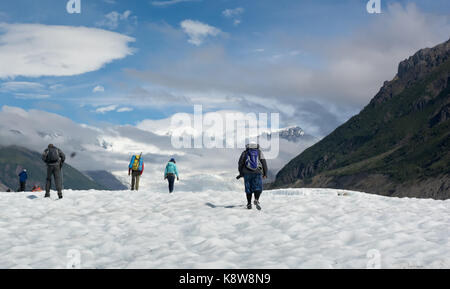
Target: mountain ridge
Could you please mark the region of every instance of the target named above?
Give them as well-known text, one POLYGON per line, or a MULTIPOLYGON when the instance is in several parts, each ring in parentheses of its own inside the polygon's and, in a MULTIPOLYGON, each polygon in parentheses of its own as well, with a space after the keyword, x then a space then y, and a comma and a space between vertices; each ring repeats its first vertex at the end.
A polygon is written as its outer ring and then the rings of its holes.
POLYGON ((389 196, 445 199, 450 198, 450 121, 450 40, 431 48, 422 49, 399 64, 398 72, 394 79, 385 83, 381 89, 363 110, 319 142, 306 150, 287 164, 277 175, 273 188, 290 187, 320 187, 357 190, 389 196))
MULTIPOLYGON (((19 187, 18 178, 18 174, 23 169, 27 169, 29 177, 27 183, 26 190, 31 190, 32 186, 37 185, 44 189, 46 180, 46 166, 41 159, 41 154, 23 147, 17 146, 0 146, 0 182, 4 183, 5 186, 15 190, 19 187)), ((108 189, 104 186, 99 184, 84 174, 68 164, 66 162, 63 167, 63 185, 65 189, 84 190, 89 189, 104 190, 108 189)), ((52 186, 54 189, 54 183, 52 180, 52 186)))

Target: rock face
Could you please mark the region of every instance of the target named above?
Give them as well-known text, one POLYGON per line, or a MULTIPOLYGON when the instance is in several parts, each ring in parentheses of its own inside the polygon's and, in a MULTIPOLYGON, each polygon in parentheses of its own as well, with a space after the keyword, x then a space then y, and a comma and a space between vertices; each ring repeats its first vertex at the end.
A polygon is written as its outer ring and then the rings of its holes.
POLYGON ((411 57, 400 63, 397 75, 392 81, 386 82, 374 98, 362 111, 322 140, 302 153, 285 166, 277 175, 272 187, 322 187, 357 190, 389 196, 434 198, 439 199, 450 199, 450 44, 450 40, 433 48, 422 49, 411 57))

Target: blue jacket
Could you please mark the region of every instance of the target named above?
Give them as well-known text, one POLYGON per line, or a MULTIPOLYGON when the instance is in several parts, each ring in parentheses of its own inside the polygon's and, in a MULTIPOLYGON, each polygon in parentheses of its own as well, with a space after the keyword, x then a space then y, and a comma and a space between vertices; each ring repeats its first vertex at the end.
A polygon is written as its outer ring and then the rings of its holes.
POLYGON ((27 173, 24 171, 23 171, 18 175, 20 178, 20 182, 26 182, 28 177, 27 173))
POLYGON ((174 174, 178 177, 177 178, 179 177, 177 167, 175 163, 171 162, 169 162, 166 166, 165 170, 164 177, 167 177, 167 174, 174 174))

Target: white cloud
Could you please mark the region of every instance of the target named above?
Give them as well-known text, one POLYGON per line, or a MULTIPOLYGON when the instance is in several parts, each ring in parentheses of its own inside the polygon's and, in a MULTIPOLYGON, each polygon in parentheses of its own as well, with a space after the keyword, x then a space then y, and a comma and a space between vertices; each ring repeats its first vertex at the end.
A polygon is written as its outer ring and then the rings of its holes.
POLYGON ((204 23, 197 21, 188 19, 181 22, 180 24, 183 30, 189 37, 188 42, 197 46, 201 45, 205 39, 209 36, 216 36, 222 32, 219 29, 204 23))
POLYGON ((14 95, 16 99, 35 99, 46 99, 52 97, 48 94, 42 94, 24 93, 15 93, 14 95))
POLYGON ((26 90, 40 90, 45 88, 42 84, 34 82, 18 82, 12 81, 10 82, 5 82, 0 85, 0 91, 3 92, 14 92, 26 90))
POLYGON ((95 93, 102 92, 106 91, 105 90, 105 88, 103 86, 99 85, 93 88, 95 89, 91 90, 95 93))
POLYGON ((98 107, 95 111, 96 113, 103 114, 114 111, 119 113, 130 112, 134 110, 133 108, 129 107, 120 107, 120 109, 118 105, 106 105, 108 106, 104 106, 98 107))
POLYGON ((44 99, 52 97, 47 93, 47 87, 37 82, 21 82, 12 81, 8 82, 5 82, 0 85, 0 93, 9 93, 13 95, 17 99, 44 99))
POLYGON ((128 107, 125 107, 117 109, 117 112, 121 113, 122 112, 131 112, 135 109, 128 107))
POLYGON ((40 24, 0 24, 0 78, 5 78, 21 76, 31 77, 50 76, 70 76, 98 70, 106 64, 132 54, 133 50, 129 47, 129 43, 135 41, 133 38, 117 33, 100 29, 81 27, 44 25, 40 24))
POLYGON ((117 29, 119 26, 120 22, 125 22, 129 21, 129 20, 133 22, 133 24, 137 24, 137 16, 131 16, 132 14, 131 10, 127 10, 122 13, 116 12, 118 11, 113 11, 105 15, 103 20, 100 21, 95 24, 100 27, 105 27, 109 29, 117 29))
POLYGON ((50 85, 49 88, 51 90, 56 90, 64 88, 65 87, 61 84, 52 84, 54 85, 50 85))
POLYGON ((104 114, 108 112, 115 111, 117 109, 117 105, 110 105, 108 106, 100 107, 95 110, 96 113, 104 114))
POLYGON ((151 2, 153 6, 165 7, 168 6, 184 2, 197 2, 202 0, 168 0, 166 1, 153 1, 151 2))
POLYGON ((244 8, 240 7, 233 9, 227 9, 222 12, 222 15, 228 18, 233 18, 240 15, 245 12, 244 8))
POLYGON ((242 21, 240 17, 245 11, 245 9, 241 7, 238 7, 234 9, 227 9, 222 12, 222 15, 227 18, 233 19, 233 23, 235 26, 239 25, 242 21))

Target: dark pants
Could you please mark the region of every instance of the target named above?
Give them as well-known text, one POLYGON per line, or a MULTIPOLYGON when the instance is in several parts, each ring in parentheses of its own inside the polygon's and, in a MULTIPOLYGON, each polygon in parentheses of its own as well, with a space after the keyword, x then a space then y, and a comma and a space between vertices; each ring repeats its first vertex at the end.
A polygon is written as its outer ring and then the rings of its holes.
POLYGON ((176 175, 173 175, 169 174, 167 177, 169 185, 169 191, 171 194, 174 190, 175 176, 176 175))
MULTIPOLYGON (((252 200, 252 196, 254 195, 250 194, 246 194, 247 198, 248 204, 251 204, 252 200)), ((254 193, 255 197, 255 200, 258 201, 259 201, 260 195, 263 193, 261 192, 256 192, 254 193)))
POLYGON ((20 185, 19 192, 25 192, 26 188, 26 181, 22 182, 20 182, 20 185))
POLYGON ((135 190, 138 191, 139 189, 139 185, 141 173, 140 171, 132 171, 132 175, 131 190, 135 190))
POLYGON ((247 200, 249 204, 251 203, 253 193, 255 196, 255 198, 258 202, 263 190, 262 175, 260 174, 246 174, 244 177, 245 187, 245 191, 247 196, 247 200))
POLYGON ((53 176, 55 183, 56 189, 58 193, 58 196, 62 197, 62 185, 61 172, 61 168, 59 164, 57 165, 48 165, 47 168, 47 173, 46 192, 46 196, 50 196, 50 192, 51 186, 52 176, 53 176))

